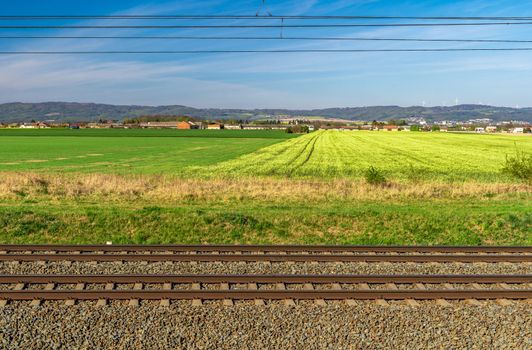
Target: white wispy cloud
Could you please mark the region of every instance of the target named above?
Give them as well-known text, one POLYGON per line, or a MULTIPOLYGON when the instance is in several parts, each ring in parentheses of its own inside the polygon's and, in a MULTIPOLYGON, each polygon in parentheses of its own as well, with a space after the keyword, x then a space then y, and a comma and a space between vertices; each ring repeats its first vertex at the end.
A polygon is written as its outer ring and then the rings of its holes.
MULTIPOLYGON (((449 84, 449 76, 459 80, 459 72, 469 73, 480 72, 486 75, 508 73, 504 78, 509 83, 514 76, 527 75, 532 67, 529 53, 394 54, 365 53, 361 54, 256 54, 157 56, 0 56, 0 102, 19 100, 73 100, 115 103, 170 104, 174 103, 212 107, 314 107, 338 104, 343 105, 400 102, 407 99, 405 89, 392 91, 388 86, 389 79, 395 79, 399 85, 413 90, 425 90, 423 78, 449 84), (373 86, 371 92, 365 92, 364 86, 373 86)), ((176 41, 124 41, 108 40, 36 40, 20 42, 9 48, 13 50, 149 50, 240 49, 244 48, 265 49, 288 48, 293 49, 362 48, 479 47, 483 45, 458 43, 324 42, 270 41, 266 42, 176 41)), ((530 37, 532 31, 526 26, 511 27, 379 28, 356 28, 348 31, 331 30, 326 33, 284 29, 285 35, 380 37, 396 37, 454 39, 469 38, 490 39, 530 37)), ((162 3, 149 3, 122 11, 115 14, 192 14, 197 13, 254 14, 260 2, 253 0, 233 2, 226 0, 210 0, 201 2, 181 1, 169 1, 162 3)), ((390 13, 401 13, 401 6, 429 13, 470 14, 507 15, 521 12, 530 6, 502 1, 510 10, 479 0, 455 2, 443 5, 439 3, 399 2, 389 6, 390 13)), ((269 7, 274 15, 366 13, 364 11, 382 2, 375 0, 343 0, 329 1, 306 0, 286 2, 274 2, 269 7)), ((116 30, 103 32, 95 29, 79 29, 67 33, 80 36, 107 35, 161 35, 159 31, 116 30)), ((213 35, 253 35, 258 33, 244 28, 217 32, 213 35)), ((200 30, 179 30, 180 35, 203 35, 200 30)), ((279 36, 279 30, 273 29, 260 33, 267 36, 279 36)), ((89 24, 109 24, 104 19, 89 24)), ((161 34, 168 35, 178 33, 169 31, 161 34)), ((489 94, 481 85, 479 90, 489 94)), ((133 22, 141 25, 147 21, 133 22)), ((81 25, 90 23, 79 21, 81 25)))

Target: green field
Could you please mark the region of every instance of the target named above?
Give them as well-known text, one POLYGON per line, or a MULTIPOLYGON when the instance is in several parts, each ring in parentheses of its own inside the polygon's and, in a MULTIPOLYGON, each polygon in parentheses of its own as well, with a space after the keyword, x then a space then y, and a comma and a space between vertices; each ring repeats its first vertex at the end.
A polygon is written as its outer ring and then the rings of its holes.
POLYGON ((199 137, 204 138, 257 138, 280 139, 286 139, 298 136, 294 134, 288 134, 282 131, 272 130, 192 130, 162 129, 70 129, 58 128, 54 129, 0 129, 0 137, 6 136, 57 137, 138 137, 144 138, 149 137, 190 137, 195 138, 199 137))
POLYGON ((182 172, 184 168, 195 165, 203 166, 220 162, 248 153, 284 140, 294 136, 283 132, 271 131, 196 130, 159 130, 85 129, 79 130, 57 129, 46 129, 42 130, 0 130, 0 171, 79 172, 146 173, 159 173, 176 174, 182 172))
POLYGON ((507 155, 515 155, 516 149, 528 153, 532 153, 532 137, 516 137, 505 135, 488 135, 437 133, 318 131, 299 138, 276 144, 258 151, 215 166, 210 171, 216 174, 229 174, 240 176, 273 175, 277 176, 333 178, 344 177, 361 177, 370 166, 380 169, 387 177, 397 180, 480 181, 513 181, 510 177, 501 173, 507 155))
POLYGON ((119 243, 304 243, 365 244, 446 244, 455 245, 506 244, 515 245, 532 244, 532 185, 502 172, 506 156, 514 154, 517 149, 526 154, 532 153, 532 138, 526 136, 429 133, 346 132, 320 131, 299 137, 281 132, 250 131, 100 130, 0 130, 0 243, 103 243, 108 240, 119 243), (370 185, 364 178, 364 173, 372 165, 386 176, 386 184, 370 185))
POLYGON ((100 130, 96 129, 70 130, 0 130, 0 171, 78 172, 111 173, 162 174, 181 175, 189 177, 235 176, 239 177, 260 176, 330 178, 361 178, 370 165, 383 172, 389 179, 405 181, 514 181, 511 177, 501 172, 506 156, 514 154, 518 150, 532 154, 532 137, 504 135, 488 135, 437 133, 350 132, 320 131, 301 136, 274 131, 194 130, 190 131, 170 130, 100 130))

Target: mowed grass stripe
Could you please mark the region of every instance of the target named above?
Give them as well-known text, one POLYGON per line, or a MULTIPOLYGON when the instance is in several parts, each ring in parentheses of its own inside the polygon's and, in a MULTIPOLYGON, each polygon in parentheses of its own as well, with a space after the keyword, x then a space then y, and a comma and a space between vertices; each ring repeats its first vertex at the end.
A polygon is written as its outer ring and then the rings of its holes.
POLYGON ((487 135, 440 133, 318 131, 293 140, 285 141, 246 155, 209 167, 208 172, 213 175, 252 176, 263 175, 336 178, 347 177, 361 177, 369 165, 378 168, 391 178, 401 180, 501 181, 515 181, 501 172, 506 156, 515 154, 516 148, 528 154, 532 153, 532 138, 507 135, 487 135))

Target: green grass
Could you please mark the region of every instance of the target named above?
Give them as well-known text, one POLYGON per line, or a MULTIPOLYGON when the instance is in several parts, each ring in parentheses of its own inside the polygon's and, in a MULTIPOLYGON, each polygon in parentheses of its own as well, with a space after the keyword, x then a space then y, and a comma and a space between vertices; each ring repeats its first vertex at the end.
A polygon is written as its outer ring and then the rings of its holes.
POLYGON ((365 202, 307 203, 303 202, 283 204, 258 201, 248 202, 187 202, 170 205, 161 203, 107 204, 70 202, 54 203, 23 203, 0 206, 0 234, 2 243, 102 243, 109 240, 117 243, 264 243, 335 244, 433 244, 456 245, 503 244, 517 245, 532 244, 530 229, 532 214, 527 208, 527 201, 500 201, 479 203, 470 201, 436 203, 429 200, 396 203, 365 202))
POLYGON ((418 181, 422 180, 453 181, 514 181, 510 176, 502 172, 507 154, 515 154, 517 148, 527 154, 532 153, 532 137, 517 137, 509 135, 489 135, 438 133, 376 132, 355 132, 320 131, 270 146, 251 153, 208 168, 208 173, 216 175, 251 176, 309 177, 322 178, 362 177, 371 166, 382 172, 385 177, 397 180, 418 181))
POLYGON ((82 130, 0 130, 0 243, 102 243, 109 240, 118 243, 234 243, 369 244, 532 245, 532 207, 530 185, 502 171, 507 155, 532 153, 532 138, 524 136, 435 133, 347 132, 321 131, 301 136, 272 131, 82 130), (371 166, 384 177, 386 183, 368 184, 364 178, 371 166))
POLYGON ((45 129, 43 130, 0 130, 0 171, 80 172, 127 173, 155 173, 178 174, 185 168, 191 166, 203 166, 225 161, 276 143, 292 136, 291 135, 276 131, 190 130, 127 130, 113 129, 109 130, 87 129, 78 130, 58 129, 45 129))
POLYGON ((190 130, 164 129, 77 129, 56 128, 52 129, 0 129, 0 137, 7 136, 34 136, 57 137, 61 136, 80 137, 175 137, 189 137, 212 138, 257 138, 280 139, 287 139, 297 137, 297 135, 287 133, 283 131, 273 130, 190 130))
POLYGON ((532 155, 532 138, 507 135, 487 135, 440 133, 374 132, 352 132, 320 131, 299 137, 278 131, 199 130, 88 129, 74 130, 63 129, 27 130, 5 130, 0 130, 0 171, 19 171, 145 174, 159 173, 195 177, 238 177, 261 176, 331 178, 362 178, 372 166, 387 179, 405 181, 433 180, 438 181, 515 181, 510 174, 502 172, 507 155, 515 154, 516 150, 532 155))

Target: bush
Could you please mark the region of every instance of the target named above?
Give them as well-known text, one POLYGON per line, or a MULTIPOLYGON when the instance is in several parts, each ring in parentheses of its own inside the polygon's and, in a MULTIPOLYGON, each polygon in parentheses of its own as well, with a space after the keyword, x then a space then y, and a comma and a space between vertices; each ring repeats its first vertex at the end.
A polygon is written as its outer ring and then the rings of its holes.
POLYGON ((301 134, 305 133, 309 133, 309 127, 304 125, 295 125, 288 127, 286 130, 287 133, 297 133, 301 134))
POLYGON ((370 166, 366 171, 364 175, 366 182, 373 185, 382 185, 386 183, 386 179, 383 173, 383 172, 372 166, 370 166))
POLYGON ((507 173, 520 179, 530 182, 532 182, 532 155, 527 154, 523 151, 516 150, 515 156, 506 156, 506 162, 503 168, 503 172, 507 173))

